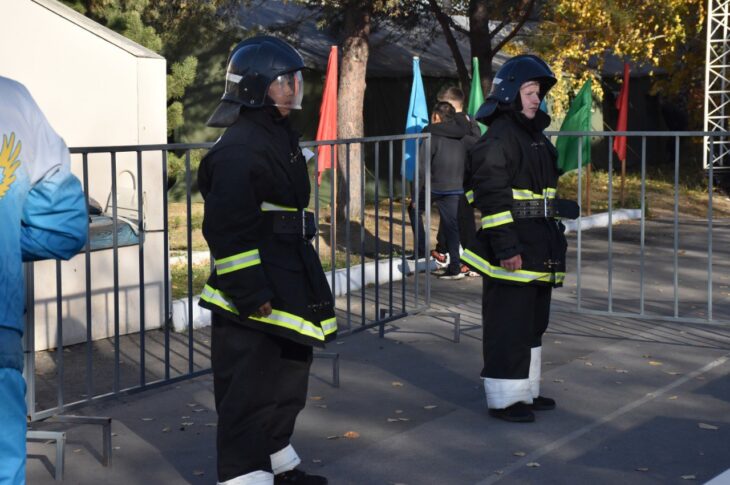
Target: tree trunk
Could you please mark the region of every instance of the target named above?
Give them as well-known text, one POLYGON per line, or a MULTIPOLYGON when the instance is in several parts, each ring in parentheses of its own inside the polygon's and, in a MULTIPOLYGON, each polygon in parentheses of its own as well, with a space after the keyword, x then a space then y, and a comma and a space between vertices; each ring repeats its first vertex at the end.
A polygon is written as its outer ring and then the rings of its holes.
POLYGON ((469 98, 471 77, 470 77, 464 60, 459 49, 458 44, 454 36, 449 23, 449 17, 441 8, 436 0, 428 0, 430 9, 435 15, 442 29, 447 43, 455 62, 462 90, 465 94, 467 100, 469 98))
MULTIPOLYGON (((372 3, 368 2, 350 2, 345 11, 344 36, 342 48, 342 59, 339 82, 338 117, 338 139, 364 137, 363 108, 366 85, 366 70, 369 53, 369 40, 372 3)), ((362 147, 359 143, 348 146, 341 146, 338 152, 338 214, 345 215, 346 202, 349 198, 349 214, 351 218, 359 218, 364 195, 361 191, 362 174, 360 164, 362 147), (349 151, 349 170, 347 168, 349 151)))
POLYGON ((470 45, 472 57, 476 57, 479 59, 480 73, 479 73, 483 91, 486 98, 491 88, 491 83, 493 75, 492 64, 494 54, 492 50, 489 26, 489 12, 490 0, 471 0, 469 8, 470 30, 470 45))

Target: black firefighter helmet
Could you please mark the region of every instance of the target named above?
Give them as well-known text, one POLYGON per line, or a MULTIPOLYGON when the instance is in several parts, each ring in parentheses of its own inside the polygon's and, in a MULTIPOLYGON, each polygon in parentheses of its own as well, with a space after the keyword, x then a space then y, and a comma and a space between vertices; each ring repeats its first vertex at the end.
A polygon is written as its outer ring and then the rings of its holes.
POLYGON ((271 84, 287 74, 297 74, 291 78, 298 83, 296 95, 289 108, 300 109, 303 91, 300 71, 305 67, 300 53, 286 42, 271 36, 256 36, 238 43, 234 48, 228 58, 227 64, 225 89, 220 103, 206 124, 213 127, 228 127, 238 119, 241 107, 257 108, 275 104, 267 94, 271 84))
POLYGON ((498 113, 498 107, 506 108, 512 105, 518 106, 520 88, 525 82, 533 80, 539 82, 540 86, 539 96, 542 100, 557 81, 550 67, 541 59, 534 55, 527 54, 516 56, 506 61, 499 70, 493 79, 492 88, 487 98, 477 112, 475 118, 479 121, 489 125, 498 113))

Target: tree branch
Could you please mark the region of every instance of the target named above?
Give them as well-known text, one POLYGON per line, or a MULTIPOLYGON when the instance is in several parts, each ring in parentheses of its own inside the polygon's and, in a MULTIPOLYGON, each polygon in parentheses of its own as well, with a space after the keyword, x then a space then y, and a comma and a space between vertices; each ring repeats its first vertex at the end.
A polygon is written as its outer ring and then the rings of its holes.
POLYGON ((451 32, 450 17, 446 15, 438 4, 436 0, 428 0, 430 7, 442 28, 447 43, 454 59, 462 88, 465 93, 468 92, 470 78, 464 60, 452 31, 451 32))
POLYGON ((497 44, 492 50, 493 55, 496 55, 522 28, 528 19, 534 5, 535 0, 523 0, 523 7, 518 14, 520 18, 515 26, 512 31, 507 34, 504 39, 497 44))

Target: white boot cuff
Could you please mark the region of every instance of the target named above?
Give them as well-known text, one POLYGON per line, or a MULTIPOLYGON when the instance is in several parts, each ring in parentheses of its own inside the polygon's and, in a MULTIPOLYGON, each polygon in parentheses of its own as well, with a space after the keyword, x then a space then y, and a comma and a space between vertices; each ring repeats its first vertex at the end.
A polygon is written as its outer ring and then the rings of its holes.
POLYGON ((529 371, 529 379, 532 397, 535 398, 540 395, 541 367, 541 347, 536 347, 531 349, 531 355, 529 371))
POLYGON ((277 475, 291 470, 301 463, 302 461, 290 443, 284 448, 270 455, 271 464, 274 475, 277 475))
POLYGON ((532 397, 530 387, 529 379, 506 379, 484 378, 484 385, 488 408, 493 409, 503 409, 518 402, 532 403, 532 397))
POLYGON ((274 474, 264 471, 259 470, 252 472, 224 481, 226 482, 218 482, 218 485, 274 485, 274 474))

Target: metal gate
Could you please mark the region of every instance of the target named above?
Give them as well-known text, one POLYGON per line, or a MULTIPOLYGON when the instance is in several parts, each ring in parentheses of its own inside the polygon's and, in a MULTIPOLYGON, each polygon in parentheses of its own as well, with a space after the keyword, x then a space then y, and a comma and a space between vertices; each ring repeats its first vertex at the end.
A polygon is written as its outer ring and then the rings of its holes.
MULTIPOLYGON (((569 269, 566 288, 574 287, 574 297, 564 299, 577 312, 682 322, 730 324, 730 220, 725 206, 719 218, 714 207, 716 200, 728 198, 715 191, 716 174, 712 162, 707 167, 704 184, 706 193, 700 201, 682 184, 683 157, 688 150, 680 151, 680 145, 694 143, 697 159, 702 160, 705 143, 712 155, 714 143, 720 135, 714 132, 557 132, 552 135, 601 137, 607 141, 607 211, 599 216, 604 219, 600 228, 586 230, 597 216, 587 216, 585 203, 582 204, 582 216, 574 225, 574 267, 569 269), (635 149, 636 168, 641 175, 634 199, 636 205, 629 208, 628 223, 619 223, 627 214, 626 208, 616 208, 617 170, 620 162, 614 162, 613 141, 616 136, 626 136, 635 149), (668 204, 671 209, 660 211, 647 204, 652 182, 646 175, 651 162, 647 157, 647 141, 655 146, 665 145, 667 156, 671 155, 672 200, 668 204)), ((577 190, 581 202, 586 200, 585 167, 578 163, 577 190)), ((582 162, 582 143, 578 143, 579 157, 582 162)), ((701 171, 701 164, 697 163, 693 170, 701 171)))

